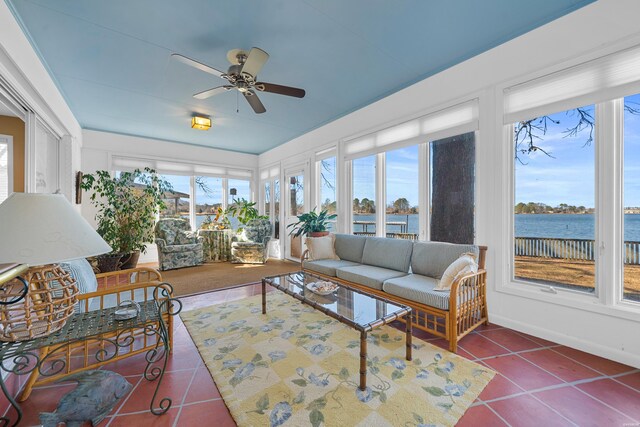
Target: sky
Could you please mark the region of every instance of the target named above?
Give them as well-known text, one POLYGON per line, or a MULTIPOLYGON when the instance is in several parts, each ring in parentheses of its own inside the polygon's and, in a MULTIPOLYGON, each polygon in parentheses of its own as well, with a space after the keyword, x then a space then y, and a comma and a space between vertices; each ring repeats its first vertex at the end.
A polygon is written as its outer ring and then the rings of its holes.
MULTIPOLYGON (((515 203, 541 202, 551 206, 556 206, 562 203, 590 208, 595 207, 595 147, 597 143, 608 143, 595 140, 590 144, 585 146, 589 133, 587 129, 574 136, 567 136, 566 129, 577 124, 577 118, 574 112, 561 112, 550 116, 561 124, 550 124, 546 133, 535 143, 554 157, 548 156, 540 152, 522 156, 523 165, 516 161, 515 203)), ((624 120, 624 206, 640 206, 640 116, 625 111, 624 120)), ((625 98, 625 104, 640 108, 640 94, 625 98)), ((593 105, 584 108, 595 117, 593 105)))

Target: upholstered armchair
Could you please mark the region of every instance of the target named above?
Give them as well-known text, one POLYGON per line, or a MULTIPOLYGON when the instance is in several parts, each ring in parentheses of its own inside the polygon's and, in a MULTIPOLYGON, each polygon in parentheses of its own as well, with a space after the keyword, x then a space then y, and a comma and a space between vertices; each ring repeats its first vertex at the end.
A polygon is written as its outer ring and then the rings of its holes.
POLYGON ((198 265, 203 263, 203 249, 202 238, 197 236, 192 232, 188 221, 181 218, 163 218, 156 223, 155 230, 155 242, 158 248, 159 266, 159 270, 167 270, 198 265))
POLYGON ((233 242, 231 246, 231 263, 264 264, 268 257, 268 244, 271 239, 272 227, 269 219, 255 219, 248 222, 243 233, 243 238, 233 242))

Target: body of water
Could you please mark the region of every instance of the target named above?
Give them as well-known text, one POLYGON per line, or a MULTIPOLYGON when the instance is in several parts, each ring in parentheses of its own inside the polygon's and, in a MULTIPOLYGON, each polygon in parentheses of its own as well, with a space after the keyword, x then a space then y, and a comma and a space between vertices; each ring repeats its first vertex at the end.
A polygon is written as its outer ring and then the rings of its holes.
MULTIPOLYGON (((515 236, 520 237, 541 237, 587 239, 594 239, 595 233, 595 219, 593 214, 516 214, 515 219, 515 236)), ((624 241, 640 241, 640 214, 624 214, 624 230, 625 234, 624 241)), ((408 232, 418 234, 418 214, 411 215, 387 215, 387 222, 408 222, 408 232)), ((354 221, 375 221, 375 215, 354 215, 354 221)), ((400 232, 400 226, 387 225, 387 232, 400 232)), ((365 231, 365 225, 354 225, 354 232, 360 232, 365 231)), ((367 231, 375 233, 375 225, 369 225, 367 231)))

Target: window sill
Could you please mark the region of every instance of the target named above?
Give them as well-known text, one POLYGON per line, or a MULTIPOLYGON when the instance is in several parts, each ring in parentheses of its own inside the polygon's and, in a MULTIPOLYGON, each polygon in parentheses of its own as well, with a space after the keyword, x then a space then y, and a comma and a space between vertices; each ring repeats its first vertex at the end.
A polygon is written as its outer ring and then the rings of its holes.
POLYGON ((620 318, 633 321, 640 322, 640 305, 635 304, 628 302, 619 302, 614 305, 604 305, 599 298, 595 295, 584 294, 578 291, 567 290, 560 288, 555 288, 557 293, 549 293, 541 291, 549 287, 528 282, 515 280, 512 280, 504 285, 496 285, 495 290, 498 292, 532 300, 558 305, 608 316, 620 318))

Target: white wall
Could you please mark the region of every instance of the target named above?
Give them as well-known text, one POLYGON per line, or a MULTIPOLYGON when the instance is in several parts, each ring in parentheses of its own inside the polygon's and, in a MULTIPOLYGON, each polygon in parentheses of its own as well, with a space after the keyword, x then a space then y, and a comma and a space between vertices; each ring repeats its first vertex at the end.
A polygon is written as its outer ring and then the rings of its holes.
POLYGON ((640 43, 637 19, 640 14, 640 2, 633 0, 601 0, 471 59, 260 155, 260 168, 294 156, 312 158, 318 146, 342 140, 353 135, 386 127, 456 102, 477 97, 480 101, 480 129, 477 144, 477 212, 477 243, 489 246, 487 265, 489 284, 488 304, 490 321, 629 364, 640 367, 640 341, 637 336, 640 325, 640 312, 618 312, 580 306, 551 298, 520 296, 503 292, 498 284, 510 282, 505 265, 510 255, 507 222, 501 210, 495 208, 505 206, 508 193, 508 173, 503 166, 505 157, 514 155, 503 138, 502 107, 498 102, 503 85, 526 81, 534 73, 552 71, 640 43))
MULTIPOLYGON (((254 176, 257 175, 258 156, 216 149, 139 137, 83 129, 82 164, 83 173, 92 173, 98 170, 111 170, 111 158, 115 155, 125 155, 143 158, 163 159, 168 161, 241 168, 254 170, 254 176)), ((96 212, 86 196, 82 204, 82 215, 95 226, 94 216, 96 212)), ((146 254, 141 255, 140 262, 157 262, 157 248, 153 245, 149 245, 146 254)))

